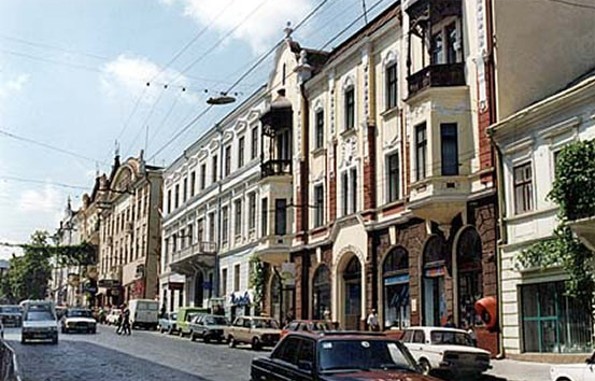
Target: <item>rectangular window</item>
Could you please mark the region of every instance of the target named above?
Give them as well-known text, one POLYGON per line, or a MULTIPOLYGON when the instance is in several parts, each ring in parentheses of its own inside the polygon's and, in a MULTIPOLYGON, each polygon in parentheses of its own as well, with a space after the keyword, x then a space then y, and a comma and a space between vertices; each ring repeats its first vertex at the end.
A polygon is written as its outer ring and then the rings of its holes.
POLYGON ((188 179, 186 178, 184 178, 183 183, 183 202, 184 204, 187 200, 188 190, 188 179))
POLYGON ((203 218, 201 218, 197 220, 197 240, 199 243, 204 241, 204 222, 203 218))
POLYGON ((399 199, 400 185, 399 155, 396 152, 388 156, 387 161, 388 190, 388 195, 387 202, 393 202, 399 199))
POLYGON ((171 213, 172 207, 172 194, 171 189, 169 189, 167 195, 167 212, 168 214, 171 213))
POLYGON ((355 105, 354 92, 354 88, 350 88, 344 92, 345 100, 345 129, 351 129, 355 127, 355 105))
POLYGON ((238 168, 242 168, 244 165, 244 156, 245 140, 244 136, 243 136, 239 138, 238 143, 238 168))
POLYGON ((212 159, 212 183, 216 183, 218 179, 218 159, 217 155, 214 155, 212 159))
POLYGON ((348 214, 349 210, 348 211, 349 201, 349 181, 348 174, 349 173, 345 172, 342 175, 342 211, 344 216, 348 214))
POLYGON ((386 110, 391 109, 397 106, 398 97, 397 74, 397 65, 395 62, 386 68, 386 110))
POLYGON ((442 35, 442 30, 431 37, 431 52, 430 61, 431 65, 436 65, 444 63, 443 40, 442 35))
POLYGON ((286 199, 275 199, 275 235, 283 235, 287 234, 287 208, 286 203, 287 205, 286 199))
POLYGON ((196 172, 194 171, 192 171, 190 177, 190 197, 194 197, 195 196, 196 186, 196 172))
POLYGON ((187 234, 186 234, 188 242, 188 245, 192 245, 194 243, 193 238, 193 226, 191 223, 187 228, 187 234))
POLYGON ((456 48, 457 36, 456 23, 454 22, 446 26, 445 30, 446 40, 446 63, 452 64, 457 62, 457 53, 456 48))
POLYGON ((210 212, 208 216, 209 230, 208 228, 209 239, 207 239, 211 242, 215 242, 215 214, 214 212, 210 212))
POLYGON ((258 127, 254 127, 251 132, 251 159, 255 159, 257 157, 258 153, 258 127))
POLYGON ((249 230, 250 232, 254 231, 256 223, 256 195, 255 193, 251 193, 248 197, 249 201, 249 230))
POLYGON ((324 223, 324 191, 322 185, 318 185, 314 187, 314 200, 315 210, 314 227, 321 227, 324 223))
POLYGON ((200 183, 199 187, 200 190, 204 190, 206 186, 206 164, 202 163, 200 169, 200 183))
POLYGON ((442 172, 442 176, 455 176, 459 174, 458 151, 458 140, 457 123, 446 123, 440 125, 441 129, 441 150, 442 172))
POLYGON ((229 216, 228 215, 228 207, 226 206, 222 208, 222 233, 221 231, 222 241, 225 245, 228 241, 228 235, 229 231, 228 220, 229 216))
POLYGON ((180 189, 179 184, 178 184, 176 185, 175 186, 175 208, 177 208, 179 207, 180 189))
POLYGON ((240 199, 234 202, 235 213, 234 228, 234 232, 236 236, 241 236, 242 232, 242 200, 240 199))
POLYGON ((227 146, 225 149, 225 177, 229 176, 229 175, 231 171, 231 146, 227 146))
POLYGON ((264 237, 268 236, 268 217, 269 213, 268 204, 268 198, 263 198, 261 201, 261 217, 262 215, 261 222, 261 235, 264 237))
POLYGON ((236 264, 235 266, 234 264, 234 291, 237 292, 240 290, 240 268, 241 270, 240 264, 236 264))
POLYGON ((354 167, 350 170, 351 180, 351 212, 354 213, 358 210, 358 206, 357 202, 358 198, 357 177, 357 171, 354 167))
POLYGON ((320 110, 321 111, 316 112, 315 119, 315 148, 318 149, 323 147, 324 143, 324 111, 320 110))
POLYGON ((513 172, 514 191, 515 201, 515 214, 519 214, 531 211, 533 210, 533 204, 532 173, 531 162, 514 167, 513 172))
POLYGON ((421 125, 416 126, 415 137, 416 161, 415 169, 416 175, 415 177, 418 182, 426 177, 427 147, 426 124, 422 123, 421 125))
POLYGON ((223 296, 227 295, 227 279, 228 271, 225 267, 225 269, 222 269, 221 280, 221 295, 223 296))

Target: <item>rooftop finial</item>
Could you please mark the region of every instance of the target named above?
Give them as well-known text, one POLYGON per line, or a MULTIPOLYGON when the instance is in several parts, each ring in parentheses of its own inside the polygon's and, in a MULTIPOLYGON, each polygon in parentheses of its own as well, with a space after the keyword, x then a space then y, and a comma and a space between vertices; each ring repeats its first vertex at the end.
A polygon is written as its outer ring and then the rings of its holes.
POLYGON ((285 28, 284 29, 285 35, 285 39, 287 40, 291 40, 291 36, 294 30, 291 26, 291 22, 289 21, 288 21, 285 28))

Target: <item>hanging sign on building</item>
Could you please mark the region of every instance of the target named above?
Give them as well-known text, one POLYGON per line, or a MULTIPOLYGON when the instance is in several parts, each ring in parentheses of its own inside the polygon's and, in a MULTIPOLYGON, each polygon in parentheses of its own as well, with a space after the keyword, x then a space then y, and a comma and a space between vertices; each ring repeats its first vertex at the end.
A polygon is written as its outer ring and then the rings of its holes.
POLYGON ((280 276, 282 280, 283 285, 288 286, 295 286, 295 275, 296 271, 295 267, 295 263, 283 263, 281 267, 281 271, 280 276))

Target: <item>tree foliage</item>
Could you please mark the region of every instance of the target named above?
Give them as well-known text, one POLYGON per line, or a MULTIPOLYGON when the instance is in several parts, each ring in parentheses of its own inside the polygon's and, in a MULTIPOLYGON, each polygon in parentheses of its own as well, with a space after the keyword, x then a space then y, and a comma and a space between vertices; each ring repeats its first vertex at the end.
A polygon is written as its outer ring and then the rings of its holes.
POLYGON ((592 300, 595 292, 595 280, 593 276, 593 253, 578 240, 566 222, 595 215, 595 193, 589 190, 595 189, 595 141, 582 141, 572 143, 563 148, 558 154, 556 162, 556 177, 548 197, 559 206, 558 216, 559 224, 554 231, 553 237, 536 243, 521 252, 517 259, 516 267, 520 270, 537 268, 542 269, 559 266, 565 270, 569 277, 566 282, 566 292, 568 296, 592 300))
POLYGON ((249 265, 249 287, 253 289, 253 303, 256 308, 260 311, 263 298, 265 284, 266 272, 266 268, 264 263, 255 255, 253 255, 250 260, 249 265))

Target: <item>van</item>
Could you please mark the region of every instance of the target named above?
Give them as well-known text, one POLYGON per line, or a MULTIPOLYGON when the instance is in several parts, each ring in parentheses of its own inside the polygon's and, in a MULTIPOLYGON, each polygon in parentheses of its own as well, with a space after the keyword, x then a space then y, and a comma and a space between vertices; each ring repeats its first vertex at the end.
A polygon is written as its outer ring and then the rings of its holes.
POLYGON ((131 299, 128 303, 130 314, 130 321, 132 329, 139 327, 153 329, 157 329, 158 323, 158 312, 159 306, 157 301, 150 299, 131 299))
POLYGON ((20 303, 23 310, 23 316, 21 334, 21 343, 24 344, 30 340, 49 340, 54 344, 58 344, 58 324, 54 305, 52 301, 34 300, 27 300, 20 303))

